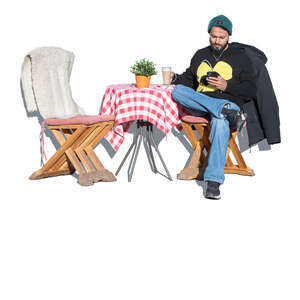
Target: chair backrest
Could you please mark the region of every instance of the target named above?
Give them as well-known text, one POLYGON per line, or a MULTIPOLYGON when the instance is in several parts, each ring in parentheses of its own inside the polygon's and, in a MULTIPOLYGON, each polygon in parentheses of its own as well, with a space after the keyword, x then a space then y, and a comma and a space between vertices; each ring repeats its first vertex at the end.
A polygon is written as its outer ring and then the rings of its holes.
POLYGON ((69 83, 74 59, 74 54, 61 48, 55 47, 41 47, 30 52, 26 55, 22 66, 21 81, 25 103, 29 113, 39 112, 44 119, 53 118, 69 118, 79 114, 84 114, 83 109, 76 104, 72 97, 71 88, 69 83))

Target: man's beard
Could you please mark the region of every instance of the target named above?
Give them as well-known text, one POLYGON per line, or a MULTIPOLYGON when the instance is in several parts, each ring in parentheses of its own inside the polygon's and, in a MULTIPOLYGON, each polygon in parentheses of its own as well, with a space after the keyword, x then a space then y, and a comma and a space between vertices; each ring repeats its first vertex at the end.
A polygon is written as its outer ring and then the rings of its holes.
POLYGON ((228 44, 228 41, 224 46, 219 49, 215 48, 213 44, 211 44, 211 49, 214 55, 218 56, 221 55, 222 51, 225 49, 228 44))

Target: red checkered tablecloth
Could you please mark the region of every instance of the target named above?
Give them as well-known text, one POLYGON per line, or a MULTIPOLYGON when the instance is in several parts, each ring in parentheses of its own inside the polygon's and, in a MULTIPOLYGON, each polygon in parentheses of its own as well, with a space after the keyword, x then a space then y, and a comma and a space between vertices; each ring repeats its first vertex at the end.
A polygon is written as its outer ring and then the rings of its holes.
POLYGON ((174 86, 164 87, 160 85, 152 85, 148 88, 141 89, 137 88, 135 84, 121 84, 117 85, 111 85, 107 87, 102 102, 100 110, 100 115, 115 114, 115 124, 112 130, 104 136, 116 151, 120 147, 124 140, 124 133, 129 131, 131 122, 135 120, 143 120, 148 121, 154 125, 159 129, 166 134, 170 133, 171 128, 179 125, 180 121, 178 109, 180 109, 177 104, 172 98, 171 93, 174 86))

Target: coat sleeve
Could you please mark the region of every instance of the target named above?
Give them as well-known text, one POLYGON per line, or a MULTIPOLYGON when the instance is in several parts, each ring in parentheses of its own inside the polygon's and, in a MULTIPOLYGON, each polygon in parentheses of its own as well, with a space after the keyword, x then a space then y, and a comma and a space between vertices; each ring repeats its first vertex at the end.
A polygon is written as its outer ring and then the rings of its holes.
POLYGON ((234 96, 247 99, 252 99, 256 97, 256 86, 254 78, 254 71, 249 58, 247 56, 243 56, 241 60, 241 66, 239 74, 236 75, 238 76, 233 76, 233 78, 227 81, 227 85, 226 92, 233 95, 234 96))
POLYGON ((186 71, 179 75, 180 74, 175 74, 172 84, 178 85, 176 84, 182 84, 189 87, 193 88, 195 87, 195 83, 196 77, 194 69, 195 69, 197 52, 195 53, 191 60, 190 65, 186 70, 186 71))

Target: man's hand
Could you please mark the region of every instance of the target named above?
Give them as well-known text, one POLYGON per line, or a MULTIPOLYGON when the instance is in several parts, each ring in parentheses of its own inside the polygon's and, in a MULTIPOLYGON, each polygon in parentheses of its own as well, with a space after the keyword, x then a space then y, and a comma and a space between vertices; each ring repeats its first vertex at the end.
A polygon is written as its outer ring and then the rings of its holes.
POLYGON ((170 81, 169 83, 170 85, 174 77, 174 72, 171 72, 170 75, 169 79, 170 81))
POLYGON ((207 82, 211 85, 215 86, 218 89, 222 91, 225 91, 227 87, 227 81, 220 76, 216 77, 209 77, 207 78, 207 82))

